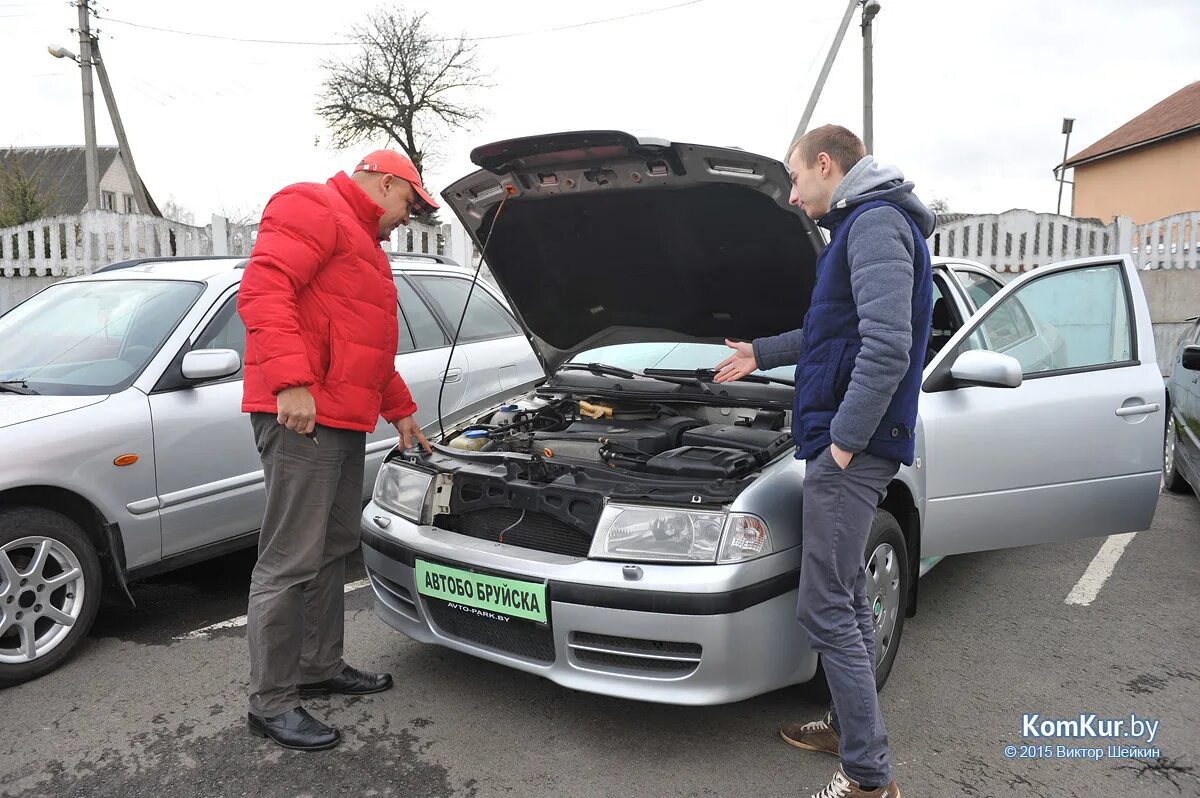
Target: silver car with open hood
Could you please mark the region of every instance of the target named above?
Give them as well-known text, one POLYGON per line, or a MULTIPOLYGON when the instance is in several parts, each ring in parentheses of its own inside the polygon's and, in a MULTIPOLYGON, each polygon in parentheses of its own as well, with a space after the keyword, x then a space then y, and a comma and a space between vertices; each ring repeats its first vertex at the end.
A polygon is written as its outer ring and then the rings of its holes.
MULTIPOLYGON (((449 187, 442 195, 471 233, 538 353, 548 376, 446 419, 433 454, 393 451, 362 517, 364 555, 380 618, 406 635, 540 675, 569 687, 628 698, 682 704, 723 704, 810 679, 819 664, 796 620, 804 463, 796 460, 790 434, 793 395, 787 370, 759 373, 737 383, 716 385, 710 368, 724 356, 723 337, 748 339, 796 328, 806 312, 823 238, 811 221, 788 204, 789 180, 782 162, 738 150, 644 139, 617 132, 584 132, 535 137, 483 146, 471 154, 480 169, 449 187)), ((883 684, 898 650, 905 617, 916 610, 918 578, 947 554, 1146 529, 1159 494, 1163 395, 1145 299, 1131 262, 1114 256, 1045 266, 1005 285, 977 264, 936 260, 934 317, 917 433, 917 462, 899 472, 878 514, 865 554, 876 633, 877 681, 883 684)))

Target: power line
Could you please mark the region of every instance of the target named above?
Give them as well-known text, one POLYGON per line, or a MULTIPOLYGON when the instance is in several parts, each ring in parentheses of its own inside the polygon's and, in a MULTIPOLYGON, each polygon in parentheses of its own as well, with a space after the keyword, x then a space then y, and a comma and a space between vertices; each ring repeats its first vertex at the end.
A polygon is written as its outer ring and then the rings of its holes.
POLYGON ((265 39, 243 38, 233 37, 152 26, 111 17, 96 17, 106 22, 124 25, 131 27, 159 32, 210 39, 247 43, 310 46, 343 46, 357 44, 351 41, 328 42, 314 41, 300 41, 265 39))
MULTIPOLYGON (((346 46, 359 44, 355 41, 311 41, 247 38, 234 37, 153 26, 110 17, 96 16, 108 22, 152 31, 203 38, 244 43, 307 46, 346 46)), ((674 10, 703 2, 706 0, 686 0, 686 2, 628 14, 544 29, 477 37, 462 37, 466 41, 489 41, 556 32, 597 25, 674 10)), ((451 39, 439 39, 434 41, 460 41, 456 38, 451 39)))
POLYGON ((686 0, 688 1, 672 5, 613 17, 540 30, 480 37, 468 37, 467 41, 480 41, 513 38, 522 36, 556 32, 601 24, 649 15, 681 8, 702 2, 705 0, 686 0))

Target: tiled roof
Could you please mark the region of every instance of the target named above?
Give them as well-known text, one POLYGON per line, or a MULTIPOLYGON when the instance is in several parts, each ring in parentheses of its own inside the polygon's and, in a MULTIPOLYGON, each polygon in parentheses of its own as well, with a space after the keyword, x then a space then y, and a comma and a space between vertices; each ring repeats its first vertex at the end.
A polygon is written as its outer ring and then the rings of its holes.
POLYGON ((1068 159, 1065 165, 1069 167, 1093 160, 1189 131, 1200 132, 1200 80, 1181 89, 1080 152, 1068 159))
MULTIPOLYGON (((12 162, 19 166, 25 175, 35 177, 38 181, 41 193, 49 200, 46 216, 81 213, 88 203, 85 157, 85 148, 81 146, 48 146, 43 147, 0 149, 0 168, 12 162)), ((119 149, 114 146, 99 146, 97 150, 97 177, 101 180, 119 156, 119 149)), ((157 214, 157 208, 150 197, 151 213, 157 214)))

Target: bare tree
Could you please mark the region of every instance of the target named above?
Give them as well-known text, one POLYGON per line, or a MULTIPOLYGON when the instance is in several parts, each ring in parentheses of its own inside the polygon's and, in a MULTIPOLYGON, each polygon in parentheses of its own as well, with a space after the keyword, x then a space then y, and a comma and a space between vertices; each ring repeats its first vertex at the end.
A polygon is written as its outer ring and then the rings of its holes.
POLYGON ((935 198, 927 204, 928 209, 940 215, 946 214, 950 212, 950 208, 948 202, 942 198, 935 198))
POLYGON ((172 194, 168 198, 162 209, 162 216, 169 220, 188 225, 194 226, 195 222, 195 217, 193 212, 180 204, 172 194))
POLYGON ((262 215, 262 208, 237 206, 232 207, 222 204, 217 213, 227 219, 230 224, 238 226, 248 226, 258 224, 262 215))
POLYGON ((341 149, 365 142, 386 140, 386 144, 396 143, 412 160, 421 171, 429 148, 443 128, 467 127, 482 118, 480 108, 462 101, 459 96, 469 89, 486 87, 485 77, 478 68, 475 45, 463 38, 446 39, 426 28, 425 14, 382 8, 371 13, 366 24, 353 28, 352 37, 359 45, 349 58, 323 62, 326 74, 316 110, 330 128, 333 147, 341 149))

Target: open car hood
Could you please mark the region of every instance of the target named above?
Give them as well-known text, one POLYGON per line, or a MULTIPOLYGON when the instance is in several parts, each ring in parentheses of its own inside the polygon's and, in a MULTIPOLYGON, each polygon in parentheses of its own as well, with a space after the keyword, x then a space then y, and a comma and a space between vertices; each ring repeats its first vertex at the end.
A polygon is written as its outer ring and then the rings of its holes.
POLYGON ((800 327, 809 304, 822 235, 805 214, 789 205, 790 182, 784 165, 777 160, 734 149, 639 138, 614 130, 529 137, 480 146, 470 156, 481 169, 449 186, 441 195, 470 233, 549 373, 582 351, 611 344, 656 341, 721 343, 725 338, 750 339, 800 327))

